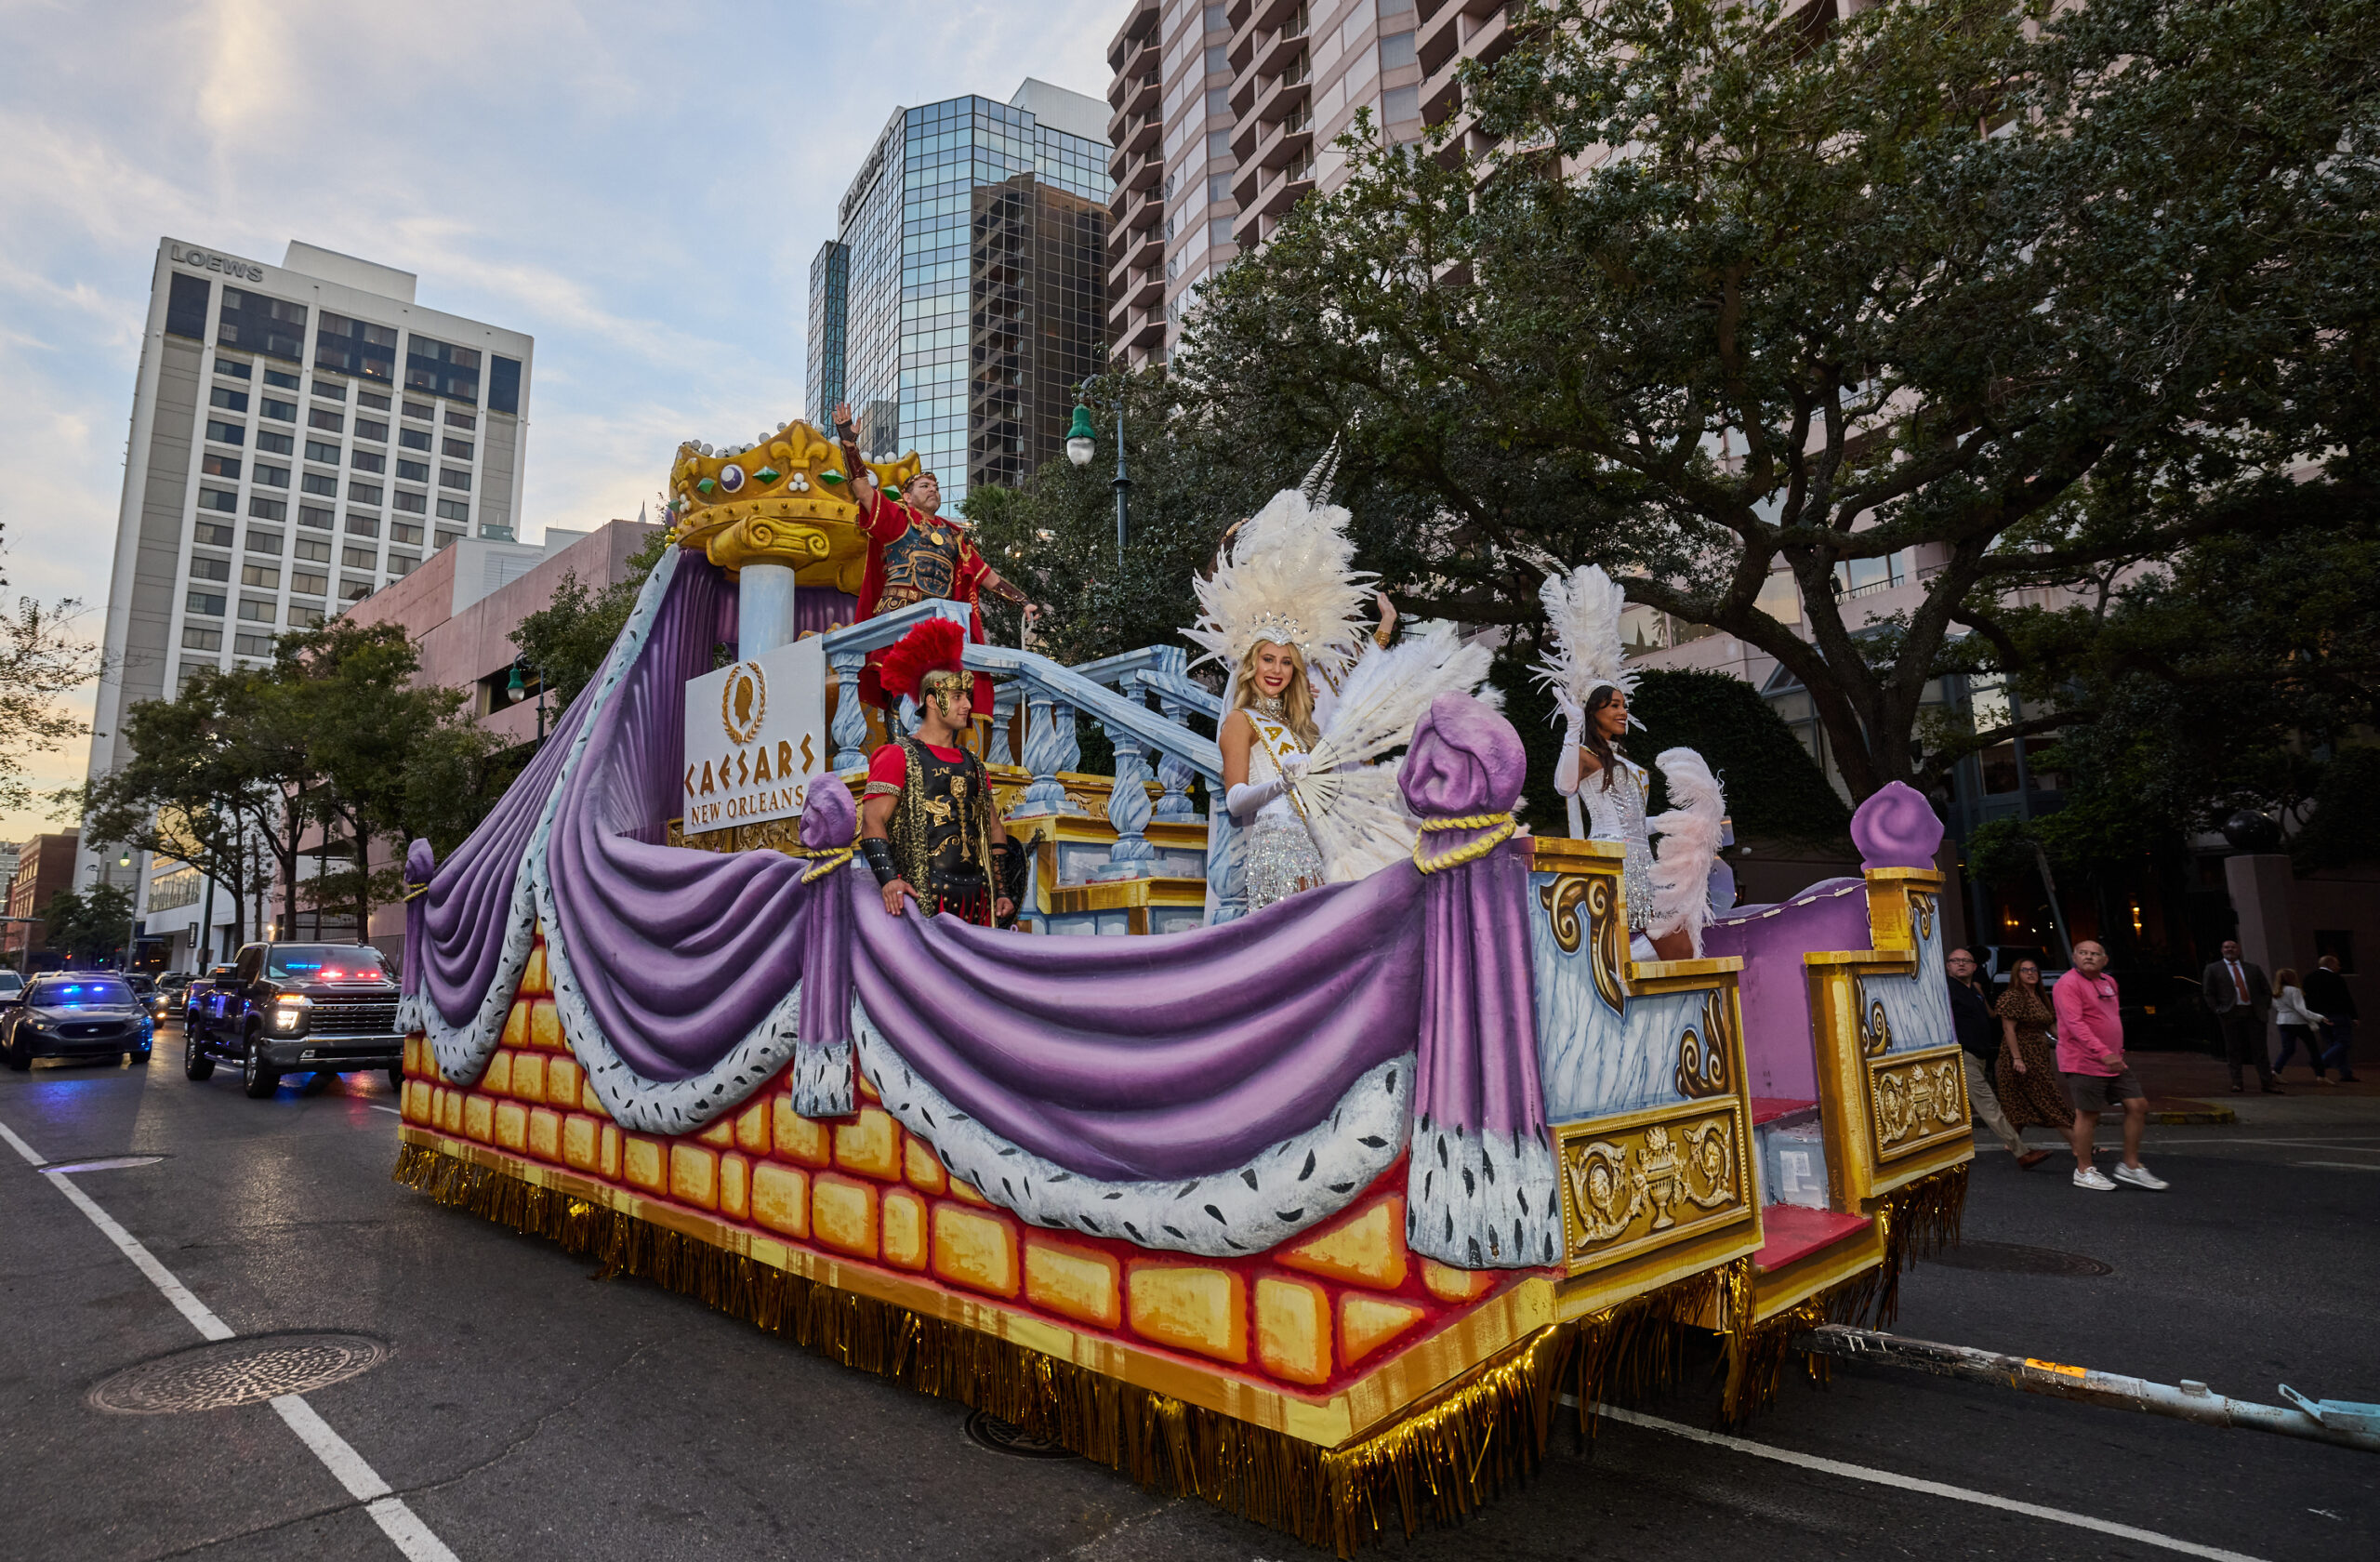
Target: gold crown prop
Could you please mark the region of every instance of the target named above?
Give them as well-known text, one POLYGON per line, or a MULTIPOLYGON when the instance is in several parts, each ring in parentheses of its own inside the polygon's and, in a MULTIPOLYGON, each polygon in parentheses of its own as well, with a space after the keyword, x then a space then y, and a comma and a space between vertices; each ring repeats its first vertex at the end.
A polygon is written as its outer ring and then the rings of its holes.
MULTIPOLYGON (((807 422, 792 420, 747 446, 717 449, 691 441, 680 445, 669 479, 675 541, 730 572, 754 563, 793 566, 799 586, 859 593, 866 564, 867 539, 857 524, 858 509, 839 445, 807 422)), ((872 475, 888 493, 922 469, 921 457, 914 453, 893 462, 869 464, 872 475)))

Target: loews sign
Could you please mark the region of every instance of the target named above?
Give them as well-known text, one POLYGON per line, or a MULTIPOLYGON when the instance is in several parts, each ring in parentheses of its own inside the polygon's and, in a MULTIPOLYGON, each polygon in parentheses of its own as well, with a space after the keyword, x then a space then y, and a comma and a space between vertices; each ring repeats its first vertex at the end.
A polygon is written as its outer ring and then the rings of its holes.
POLYGON ((211 271, 251 282, 264 281, 264 271, 260 266, 190 246, 168 242, 169 258, 175 262, 200 271, 211 271))
POLYGON ((800 815, 811 778, 829 768, 824 700, 826 668, 822 642, 814 635, 686 682, 685 686, 682 828, 691 833, 800 815))

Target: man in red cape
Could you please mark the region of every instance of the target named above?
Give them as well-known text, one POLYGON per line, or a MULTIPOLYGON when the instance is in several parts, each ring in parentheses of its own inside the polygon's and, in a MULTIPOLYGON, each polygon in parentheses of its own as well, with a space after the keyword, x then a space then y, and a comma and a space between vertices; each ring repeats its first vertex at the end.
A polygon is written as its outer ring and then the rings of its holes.
MULTIPOLYGON (((980 593, 985 589, 1012 603, 1025 604, 1025 594, 1004 580, 979 553, 961 524, 940 516, 941 493, 935 473, 920 470, 898 496, 884 494, 860 453, 848 403, 839 403, 832 413, 862 527, 870 540, 856 614, 862 621, 931 597, 963 602, 970 610, 970 638, 975 644, 988 642, 980 608, 980 593)), ((884 708, 889 703, 880 670, 885 652, 871 653, 859 679, 864 702, 884 708)), ((990 680, 977 673, 972 701, 975 709, 988 714, 994 707, 990 680)))

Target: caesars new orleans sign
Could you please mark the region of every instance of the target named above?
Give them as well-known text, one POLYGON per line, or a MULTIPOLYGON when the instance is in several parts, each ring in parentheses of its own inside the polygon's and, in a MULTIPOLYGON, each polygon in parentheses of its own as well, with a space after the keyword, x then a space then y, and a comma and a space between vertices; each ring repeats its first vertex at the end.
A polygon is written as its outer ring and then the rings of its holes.
POLYGON ((688 682, 685 686, 682 828, 689 833, 800 815, 811 778, 829 767, 825 727, 826 664, 823 644, 814 635, 688 682))

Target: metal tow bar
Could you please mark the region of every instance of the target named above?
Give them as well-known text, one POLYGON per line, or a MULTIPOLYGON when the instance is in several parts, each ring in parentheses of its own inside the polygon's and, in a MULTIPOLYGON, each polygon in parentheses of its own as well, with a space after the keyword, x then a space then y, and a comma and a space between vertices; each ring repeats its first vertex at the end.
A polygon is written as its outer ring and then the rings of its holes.
POLYGON ((1836 1358, 1886 1365, 2074 1400, 2175 1417, 2213 1425, 2241 1427, 2380 1452, 2380 1404, 2310 1399, 2283 1384, 2278 1389, 2290 1407, 2258 1404, 2214 1393, 2202 1383, 2186 1379, 2177 1386, 2036 1358, 2009 1356, 1830 1323, 1797 1336, 1792 1344, 1803 1351, 1836 1358))

